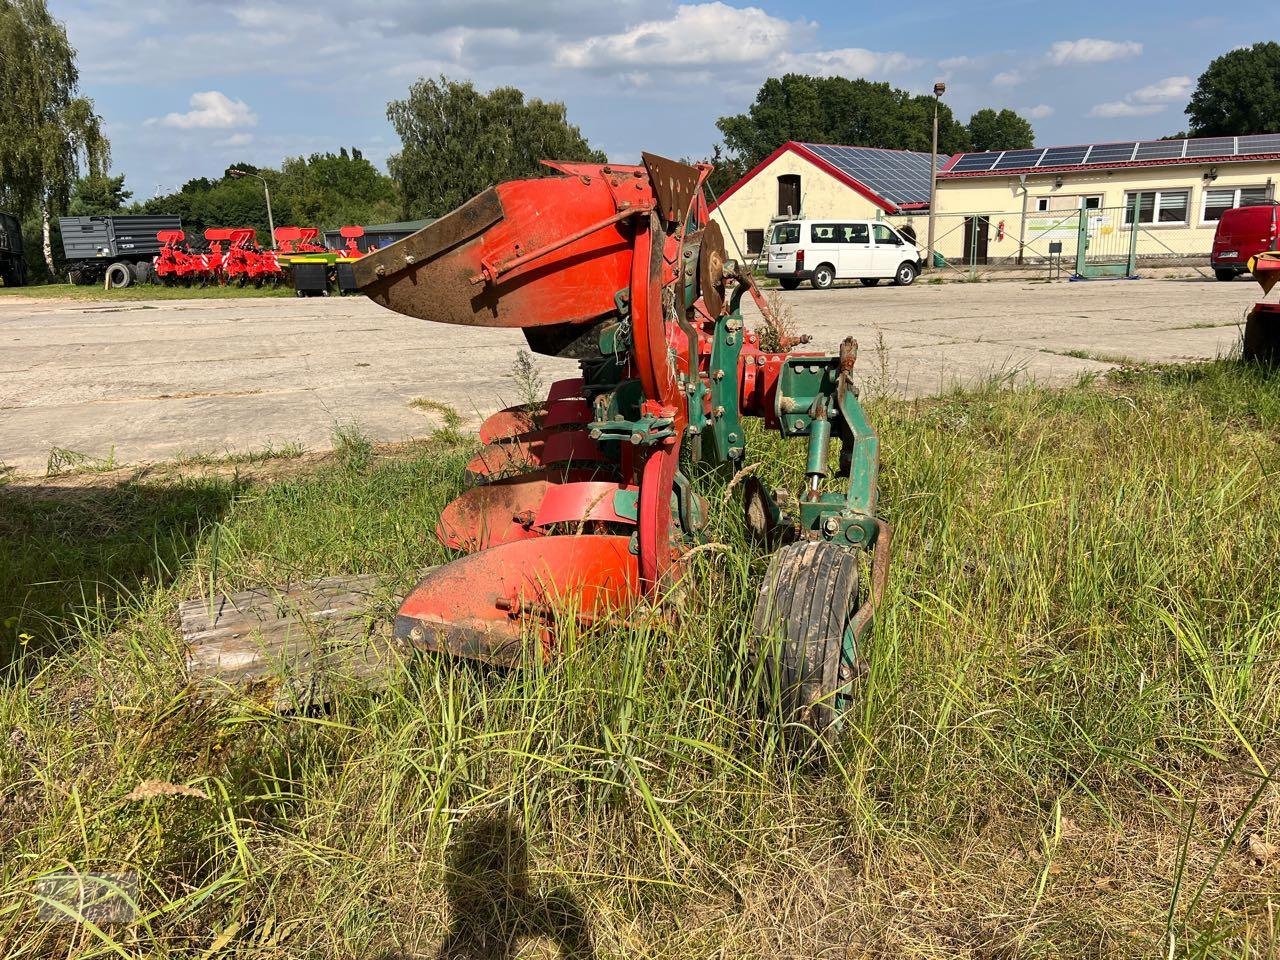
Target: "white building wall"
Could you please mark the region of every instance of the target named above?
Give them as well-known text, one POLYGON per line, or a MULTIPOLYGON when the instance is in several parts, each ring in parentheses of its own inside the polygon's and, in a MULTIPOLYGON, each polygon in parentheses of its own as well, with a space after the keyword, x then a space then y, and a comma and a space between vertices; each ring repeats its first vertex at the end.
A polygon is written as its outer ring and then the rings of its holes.
POLYGON ((755 229, 767 232, 770 222, 778 213, 778 177, 794 173, 800 176, 802 210, 796 215, 815 218, 875 219, 881 208, 841 181, 798 154, 789 150, 782 153, 721 202, 711 216, 719 221, 730 258, 739 256, 733 240, 744 255, 748 252, 747 231, 755 229))

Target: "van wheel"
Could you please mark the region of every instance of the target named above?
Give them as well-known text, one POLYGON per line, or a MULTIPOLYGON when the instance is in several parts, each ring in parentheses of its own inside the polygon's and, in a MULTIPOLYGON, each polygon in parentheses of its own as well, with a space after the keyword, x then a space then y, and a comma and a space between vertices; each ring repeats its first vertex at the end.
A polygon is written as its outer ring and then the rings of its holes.
POLYGON ((1217 280, 1223 282, 1235 280, 1236 272, 1232 269, 1215 269, 1214 273, 1217 280))
POLYGON ((834 268, 828 264, 821 264, 814 271, 810 282, 814 289, 823 290, 831 288, 834 282, 834 268))
POLYGON ((878 285, 880 281, 880 278, 861 278, 860 283, 867 287, 873 287, 878 285))
POLYGON ((894 285, 901 286, 907 286, 912 284, 916 278, 917 272, 915 265, 909 262, 903 262, 898 268, 893 280, 894 285))
POLYGON ((790 291, 797 289, 799 286, 801 281, 797 278, 781 278, 779 282, 782 289, 790 291))
POLYGON ((134 279, 133 274, 126 263, 120 262, 110 264, 106 271, 106 277, 110 286, 114 288, 125 288, 131 285, 134 279))

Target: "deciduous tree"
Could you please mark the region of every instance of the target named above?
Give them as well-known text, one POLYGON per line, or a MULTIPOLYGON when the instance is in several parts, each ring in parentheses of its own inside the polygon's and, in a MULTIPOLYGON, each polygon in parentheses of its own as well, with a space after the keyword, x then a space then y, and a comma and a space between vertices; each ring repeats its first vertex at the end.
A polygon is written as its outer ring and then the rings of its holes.
POLYGON ((44 0, 0 0, 0 204, 22 215, 38 210, 42 228, 44 258, 51 274, 54 270, 50 228, 51 218, 66 209, 83 163, 92 175, 104 174, 110 150, 91 100, 79 95, 75 55, 63 26, 50 15, 44 0))
POLYGON ((520 90, 506 86, 484 94, 468 82, 454 82, 442 76, 438 79, 421 79, 412 86, 406 99, 390 102, 386 114, 402 140, 402 150, 388 160, 389 171, 400 189, 405 217, 441 216, 496 183, 513 178, 536 176, 549 171, 538 162, 544 159, 605 162, 605 154, 593 149, 575 125, 569 124, 564 104, 526 98, 520 90))
MULTIPOLYGON (((746 113, 721 118, 717 123, 730 156, 748 170, 787 140, 925 151, 931 148, 934 99, 931 95, 916 95, 881 82, 844 78, 791 74, 767 79, 746 113)), ((946 154, 969 149, 969 133, 964 124, 957 121, 945 101, 939 105, 939 151, 946 154)))
POLYGON ((1014 111, 1006 108, 998 111, 990 108, 977 110, 970 118, 968 128, 972 151, 1027 149, 1034 146, 1035 138, 1033 127, 1028 121, 1014 111))
POLYGON ((1230 51, 1214 59, 1200 77, 1185 112, 1190 119, 1190 136, 1234 136, 1280 132, 1280 42, 1266 41, 1230 51))

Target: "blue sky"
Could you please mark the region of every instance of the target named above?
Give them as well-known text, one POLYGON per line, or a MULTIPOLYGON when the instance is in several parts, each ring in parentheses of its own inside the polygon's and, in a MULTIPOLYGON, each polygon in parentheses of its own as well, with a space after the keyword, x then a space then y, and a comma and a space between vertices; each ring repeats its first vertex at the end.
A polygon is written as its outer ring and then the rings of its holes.
POLYGON ((223 0, 213 3, 159 3, 134 0, 48 0, 79 51, 82 91, 94 99, 112 141, 115 169, 140 199, 171 190, 193 176, 217 175, 233 160, 276 166, 283 157, 356 145, 379 164, 398 146, 384 109, 421 75, 471 79, 483 88, 513 83, 532 96, 561 100, 588 138, 617 161, 634 161, 642 149, 675 157, 704 157, 717 139, 716 117, 746 109, 764 77, 788 71, 864 76, 921 92, 943 77, 949 84, 946 99, 964 120, 978 106, 1011 107, 1033 120, 1039 145, 1160 136, 1184 128, 1183 108, 1194 80, 1215 55, 1267 38, 1256 17, 1212 15, 1213 5, 1192 2, 1046 4, 1042 2, 886 3, 669 2, 658 0, 364 0, 301 5, 293 0, 223 0))

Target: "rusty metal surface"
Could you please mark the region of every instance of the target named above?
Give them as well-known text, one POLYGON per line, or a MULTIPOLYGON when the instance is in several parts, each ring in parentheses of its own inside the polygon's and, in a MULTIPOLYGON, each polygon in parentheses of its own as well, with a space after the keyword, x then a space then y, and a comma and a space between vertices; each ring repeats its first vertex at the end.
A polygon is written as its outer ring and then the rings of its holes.
POLYGON ((860 643, 862 636, 870 625, 887 589, 888 575, 892 557, 892 549, 893 527, 885 521, 877 519, 878 533, 872 559, 871 580, 867 602, 861 606, 850 622, 849 630, 856 643, 860 643))
POLYGON ((693 199, 697 192, 700 176, 698 169, 679 162, 648 153, 642 153, 643 163, 650 176, 661 216, 668 222, 681 224, 687 216, 693 199))
POLYGON ((707 311, 712 317, 719 317, 724 308, 726 286, 724 268, 726 253, 723 236, 717 222, 712 220, 703 228, 699 254, 699 282, 701 295, 707 311))
POLYGON ((410 269, 416 264, 423 263, 460 244, 481 234, 504 216, 502 205, 496 189, 491 188, 450 213, 411 235, 384 248, 369 254, 352 265, 356 286, 372 296, 372 292, 366 289, 410 269))

